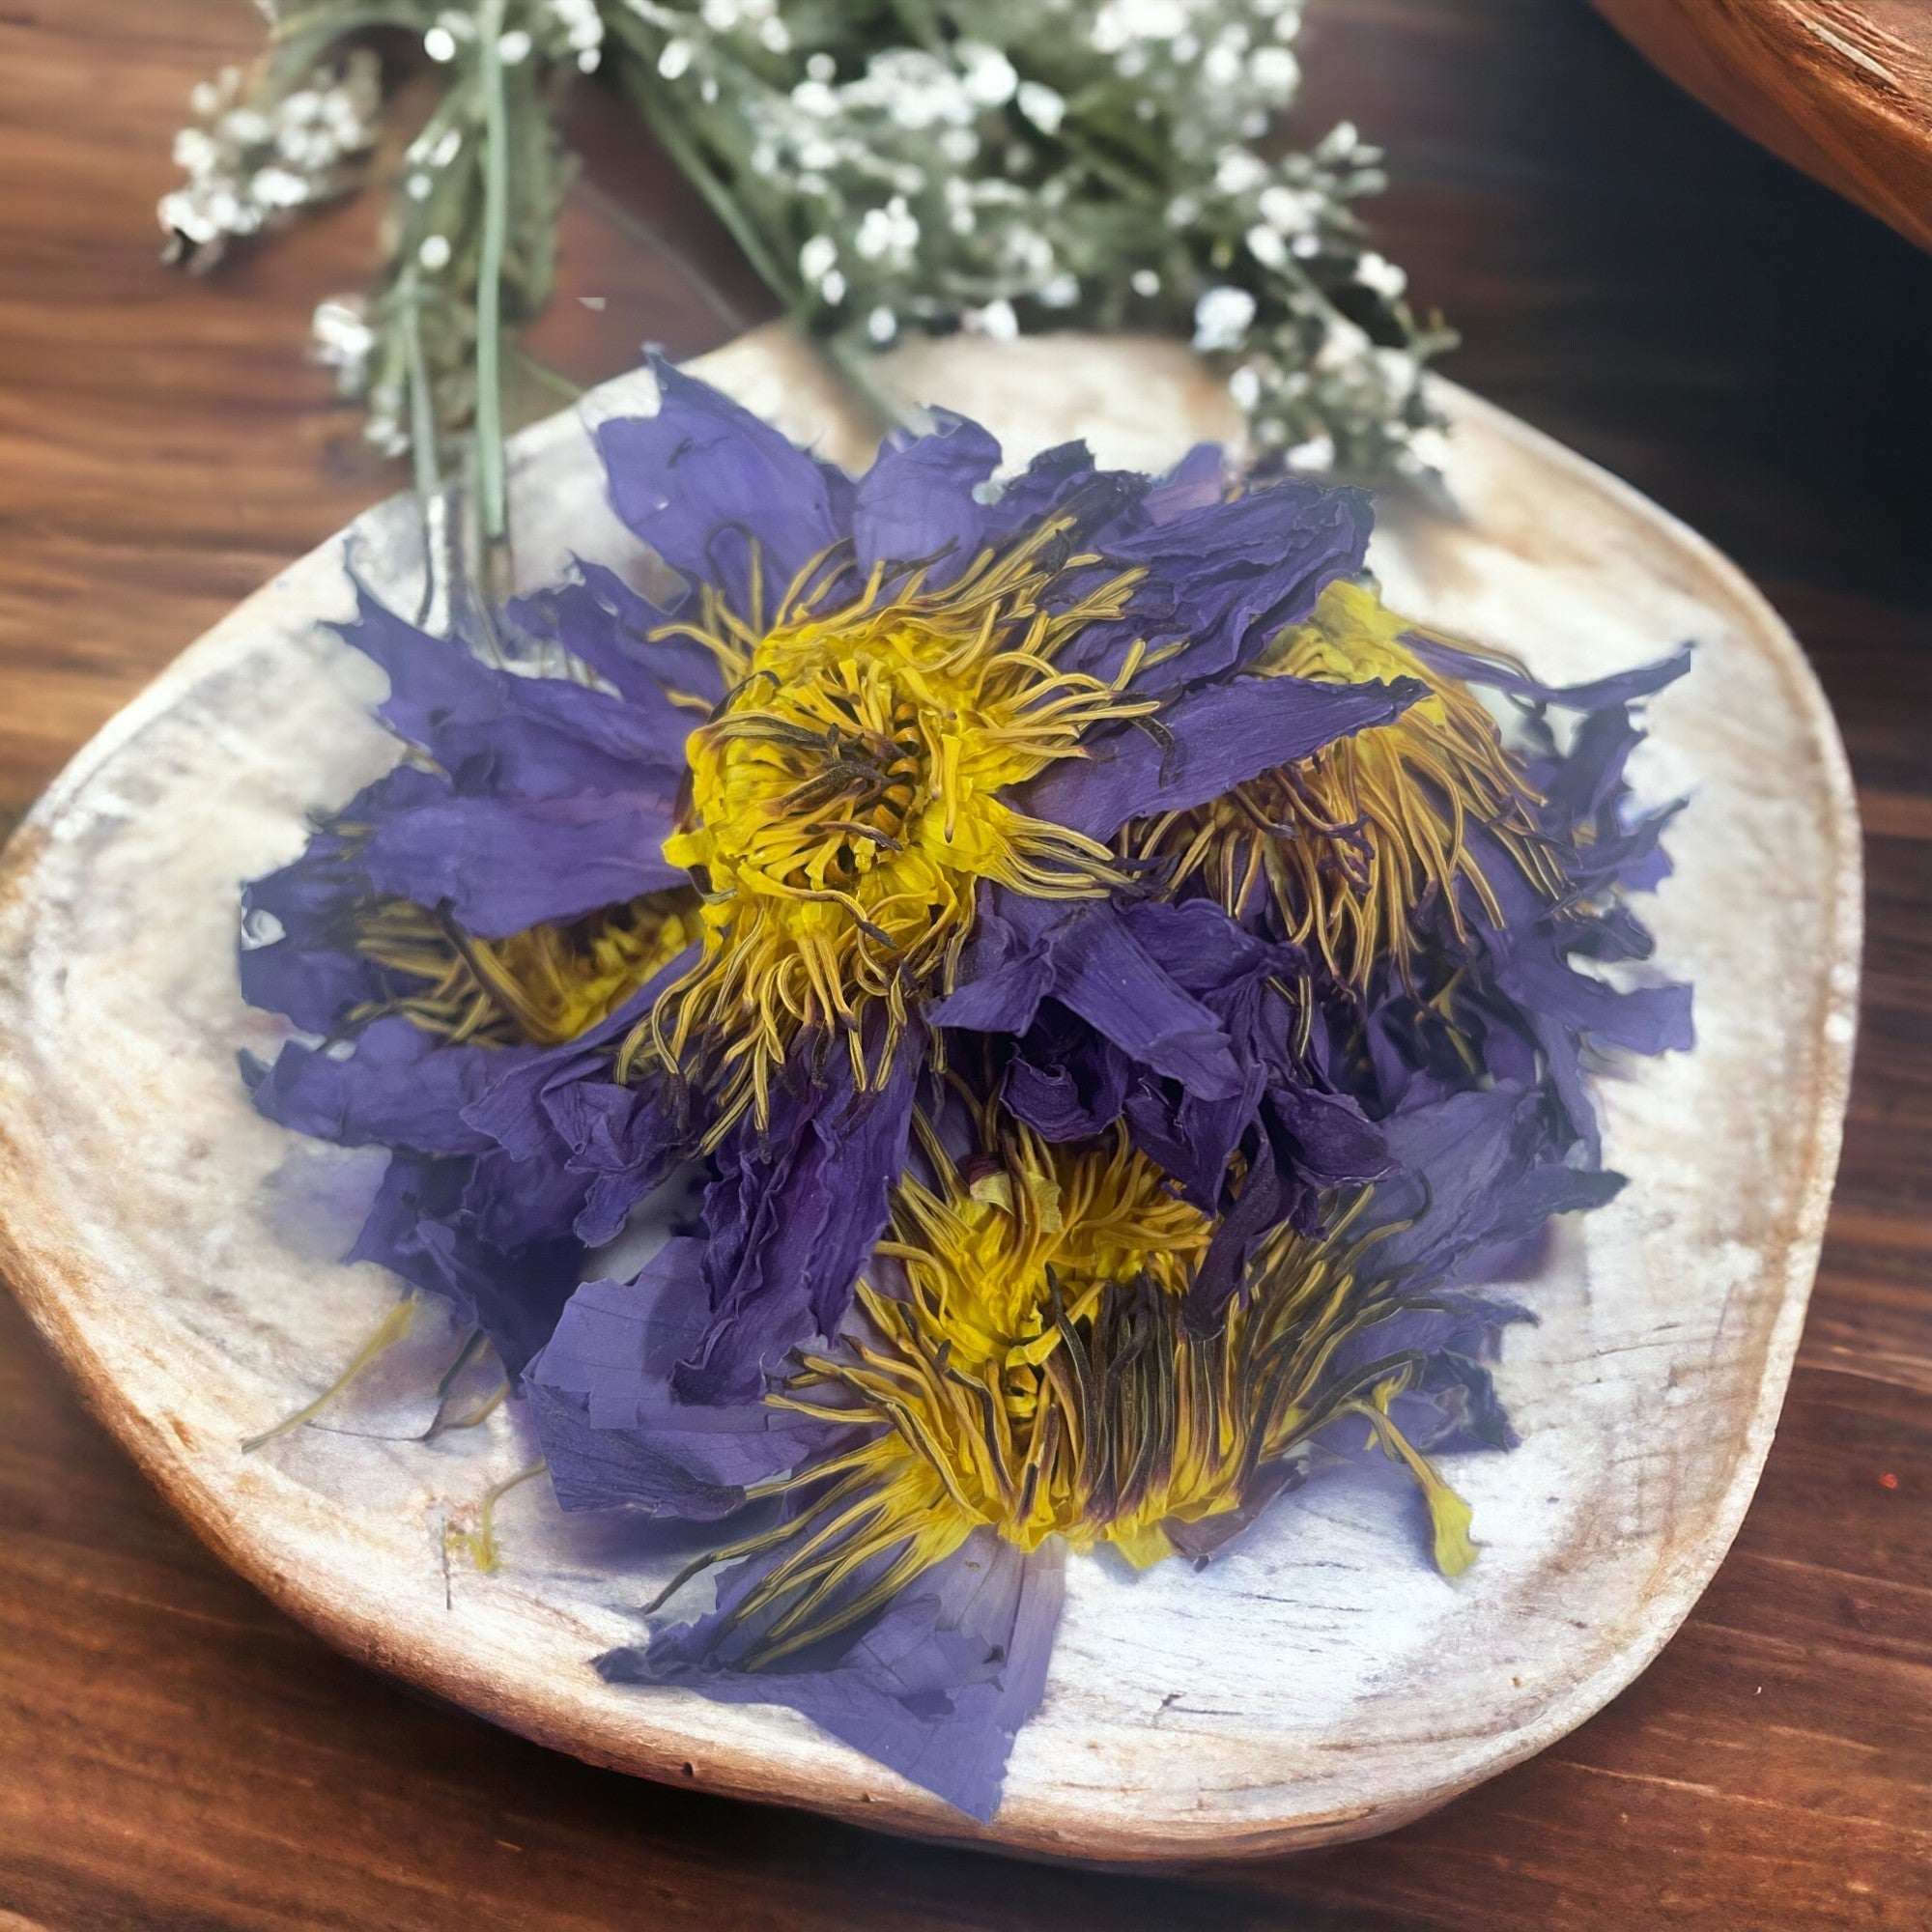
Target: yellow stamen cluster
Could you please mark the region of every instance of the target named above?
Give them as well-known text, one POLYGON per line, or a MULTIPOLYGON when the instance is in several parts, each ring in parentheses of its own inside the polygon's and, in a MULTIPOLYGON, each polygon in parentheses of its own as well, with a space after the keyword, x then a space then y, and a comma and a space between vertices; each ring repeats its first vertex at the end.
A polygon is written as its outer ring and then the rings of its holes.
POLYGON ((1338 1378, 1329 1366, 1344 1341, 1392 1310, 1388 1293, 1357 1281, 1363 1243, 1349 1244, 1346 1221, 1320 1241, 1280 1229, 1262 1244, 1247 1290, 1212 1335, 1191 1332, 1181 1299, 1211 1236, 1212 1223, 1170 1192, 1156 1169, 1122 1137, 1054 1148, 1009 1123, 994 1160, 961 1174, 927 1141, 939 1186, 901 1183, 884 1256, 899 1264, 901 1292, 858 1291, 868 1332, 828 1354, 810 1356, 776 1404, 837 1424, 873 1425, 862 1440, 774 1487, 818 1491, 804 1516, 719 1556, 786 1548, 738 1611, 743 1619, 776 1608, 752 1663, 770 1663, 864 1617, 984 1525, 1027 1550, 1057 1535, 1077 1550, 1107 1543, 1143 1568, 1175 1552, 1166 1529, 1239 1509, 1257 1474, 1339 1417, 1354 1414, 1417 1480, 1433 1511, 1437 1564, 1453 1575, 1472 1559, 1467 1509, 1390 1420, 1389 1404, 1421 1370, 1419 1357, 1392 1355, 1338 1378))
POLYGON ((358 905, 353 916, 352 949, 405 982, 391 998, 354 1014, 357 1021, 395 1011, 450 1042, 558 1044, 578 1037, 611 1014, 698 937, 697 896, 685 887, 647 895, 567 923, 540 925, 504 939, 483 940, 467 934, 445 917, 400 897, 377 897, 358 905))
POLYGON ((982 553, 945 587, 931 588, 924 569, 880 566, 862 578, 842 550, 819 558, 792 583, 771 624, 733 613, 714 591, 702 592, 699 619, 672 629, 709 643, 724 668, 729 695, 689 742, 689 800, 665 856, 691 868, 703 892, 703 960, 626 1043, 617 1074, 641 1062, 678 1070, 708 1093, 715 1139, 749 1108, 763 1122, 772 1079, 802 1034, 843 1037, 861 1091, 882 1079, 917 996, 949 989, 973 922, 978 883, 987 879, 1041 898, 1099 895, 1122 880, 1107 848, 1074 832, 1019 812, 1001 794, 1080 750, 1090 727, 1154 708, 1124 694, 1141 659, 1137 646, 1113 681, 1057 668, 1057 655, 1085 627, 1122 616, 1141 572, 1116 573, 1065 609, 1047 610, 1042 599, 1057 578, 1099 559, 1065 555, 1070 523, 1060 519, 1004 551, 982 553))
POLYGON ((1459 940, 1467 937, 1458 885, 1466 884, 1492 919, 1502 920, 1492 887, 1465 839, 1471 823, 1487 828, 1539 890, 1555 898, 1562 882, 1533 812, 1541 801, 1485 706, 1462 681, 1434 672, 1402 639, 1418 629, 1383 606, 1372 590, 1338 581, 1326 588, 1310 622, 1282 633, 1257 669, 1335 684, 1417 678, 1431 693, 1391 723, 1338 741, 1311 757, 1275 769, 1201 808, 1138 822, 1123 833, 1120 850, 1126 858, 1165 861, 1175 889, 1199 877, 1232 913, 1253 913, 1264 890, 1271 896, 1289 938, 1315 949, 1337 980, 1360 990, 1384 957, 1411 987, 1418 954, 1428 942, 1418 923, 1427 907, 1441 905, 1459 940))

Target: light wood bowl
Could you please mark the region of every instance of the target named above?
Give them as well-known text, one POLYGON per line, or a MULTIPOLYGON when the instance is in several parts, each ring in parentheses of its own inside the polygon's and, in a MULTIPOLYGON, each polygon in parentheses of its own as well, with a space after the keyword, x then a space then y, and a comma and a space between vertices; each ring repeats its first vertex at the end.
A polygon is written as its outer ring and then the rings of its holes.
POLYGON ((1923 247, 1932 247, 1932 6, 1925 0, 1594 0, 1599 10, 1657 67, 1756 141, 1860 204, 1923 247))
MULTIPOLYGON (((1516 1453, 1454 1458, 1483 1553, 1454 1585, 1429 1568, 1400 1476, 1322 1474, 1206 1574, 1168 1564, 1135 1581, 1099 1559, 1075 1559, 1043 1710, 1017 1740, 1002 1811, 982 1828, 784 1711, 604 1685, 588 1658, 639 1634, 634 1609, 667 1570, 610 1522, 564 1519, 537 1482, 504 1499, 495 1575, 445 1560, 444 1525, 472 1523, 484 1490, 531 1457, 515 1417, 428 1445, 379 1438, 408 1406, 397 1377, 249 1457, 239 1446, 328 1383, 396 1298, 390 1278, 337 1264, 375 1166, 286 1134, 252 1113, 234 1068, 237 1048, 273 1051, 278 1023, 240 1005, 234 967, 238 885, 298 852, 306 812, 340 802, 394 757, 369 712, 381 676, 318 626, 351 609, 340 540, 298 562, 194 646, 78 756, 14 839, 0 883, 0 1261, 99 1414, 208 1541, 274 1600, 348 1652, 560 1749, 649 1776, 1038 1855, 1123 1861, 1267 1854, 1388 1830, 1560 1738, 1626 1686, 1670 1636, 1721 1560, 1752 1493, 1780 1406, 1814 1270, 1839 1140, 1854 1034, 1861 900, 1858 826, 1842 751, 1821 694, 1792 639, 1751 586, 1712 548, 1626 487, 1474 397, 1444 385, 1455 517, 1412 501, 1387 510, 1373 555, 1399 606, 1518 651, 1548 678, 1588 676, 1698 639, 1695 670, 1658 700, 1634 780, 1647 796, 1693 795, 1671 838, 1679 868, 1650 909, 1665 963, 1697 982, 1698 1050, 1624 1067, 1602 1091, 1609 1159, 1632 1182, 1612 1207, 1567 1230, 1532 1294, 1542 1324, 1510 1333, 1500 1381, 1525 1440, 1516 1453)), ((1154 466, 1236 428, 1225 397, 1178 347, 1065 338, 925 347, 885 366, 886 381, 985 418, 1014 455, 1082 432, 1104 460, 1154 466)), ((513 469, 526 575, 545 579, 572 547, 621 562, 632 549, 610 517, 581 418, 569 414, 522 438, 513 469)), ((704 361, 700 372, 850 458, 860 438, 841 398, 790 338, 765 330, 704 361)), ((398 499, 351 527, 359 568, 409 609, 417 551, 412 508, 398 499)), ((649 406, 642 377, 597 393, 594 412, 649 406)))

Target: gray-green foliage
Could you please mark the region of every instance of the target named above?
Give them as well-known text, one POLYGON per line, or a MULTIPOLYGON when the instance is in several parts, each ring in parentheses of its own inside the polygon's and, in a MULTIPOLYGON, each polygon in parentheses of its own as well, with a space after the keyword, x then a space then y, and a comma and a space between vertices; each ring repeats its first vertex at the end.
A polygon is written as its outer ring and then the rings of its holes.
POLYGON ((160 210, 181 252, 206 265, 228 241, 355 185, 372 145, 376 96, 366 43, 378 28, 411 34, 447 78, 444 94, 404 156, 374 293, 325 304, 316 321, 320 351, 368 407, 371 438, 395 452, 413 447, 425 481, 478 416, 478 295, 493 261, 485 186, 493 89, 507 166, 500 273, 501 324, 511 332, 549 298, 555 218, 569 172, 552 112, 565 79, 605 64, 785 305, 849 364, 908 330, 1015 332, 1072 327, 1182 334, 1222 369, 1259 441, 1302 467, 1374 477, 1423 469, 1420 364, 1448 339, 1410 314, 1402 272, 1370 248, 1350 204, 1382 185, 1378 156, 1345 123, 1309 150, 1284 150, 1266 138, 1296 92, 1299 0, 288 0, 270 7, 271 50, 250 76, 230 74, 197 100, 204 125, 181 137, 189 181, 160 210))

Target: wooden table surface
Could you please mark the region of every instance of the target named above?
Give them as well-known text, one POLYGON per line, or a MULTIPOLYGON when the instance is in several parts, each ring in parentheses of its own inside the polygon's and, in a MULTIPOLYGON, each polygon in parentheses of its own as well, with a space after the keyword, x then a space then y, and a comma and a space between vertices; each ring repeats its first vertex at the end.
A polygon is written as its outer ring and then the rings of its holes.
MULTIPOLYGON (((0 1932, 111 1932, 111 1928, 1009 1928, 1470 1927, 1494 1932, 1667 1926, 1924 1928, 1932 1919, 1932 262, 1677 96, 1577 0, 1317 0, 1305 44, 1310 126, 1347 113, 1390 149, 1397 185, 1377 213, 1386 249, 1466 332, 1452 373, 1627 477, 1726 548, 1762 584, 1810 650, 1850 742, 1868 833, 1870 919, 1863 1031, 1843 1170, 1812 1312, 1764 1483, 1732 1553, 1682 1633, 1634 1687, 1567 1741, 1422 1823, 1367 1846, 1167 1878, 1033 1869, 605 1776, 438 1707, 336 1658, 223 1570, 162 1507, 78 1403, 9 1297, 0 1296, 0 1932)), ((202 284, 161 270, 151 213, 191 81, 254 44, 259 23, 244 0, 0 0, 0 830, 14 820, 73 750, 180 648, 268 575, 394 485, 301 351, 308 308, 363 273, 374 210, 345 209, 202 284)), ((574 200, 549 356, 585 381, 614 372, 644 336, 695 354, 764 310, 706 219, 593 94, 582 110, 594 185, 574 200)))

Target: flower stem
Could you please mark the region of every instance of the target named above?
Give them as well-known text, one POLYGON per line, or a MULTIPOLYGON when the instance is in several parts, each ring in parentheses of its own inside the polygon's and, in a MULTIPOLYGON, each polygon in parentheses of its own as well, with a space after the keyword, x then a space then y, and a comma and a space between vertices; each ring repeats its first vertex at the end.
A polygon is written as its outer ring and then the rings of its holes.
POLYGON ((508 222, 508 116, 501 57, 504 0, 483 0, 478 18, 480 85, 485 114, 484 195, 478 275, 475 411, 481 529, 486 544, 499 543, 507 530, 507 515, 501 385, 501 286, 508 222))
POLYGON ((454 562, 449 543, 448 509, 440 465, 434 397, 422 342, 419 283, 412 270, 404 278, 400 288, 402 333, 409 387, 411 451, 415 488, 423 521, 425 587, 418 622, 433 634, 440 635, 448 626, 454 562))

